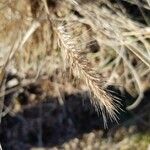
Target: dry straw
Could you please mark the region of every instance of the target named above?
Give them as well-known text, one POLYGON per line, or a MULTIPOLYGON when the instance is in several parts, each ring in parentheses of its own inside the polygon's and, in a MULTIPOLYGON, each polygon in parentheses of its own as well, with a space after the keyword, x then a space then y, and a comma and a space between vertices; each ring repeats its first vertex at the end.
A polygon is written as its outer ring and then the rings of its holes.
MULTIPOLYGON (((35 72, 38 72, 36 78, 44 73, 48 74, 52 74, 56 68, 63 68, 57 53, 57 34, 56 37, 53 28, 53 22, 66 21, 66 25, 62 25, 56 30, 58 33, 60 42, 60 46, 65 60, 73 71, 78 74, 80 78, 84 79, 90 91, 94 94, 94 98, 91 100, 98 112, 102 112, 105 124, 106 126, 106 115, 108 114, 111 119, 117 120, 117 115, 120 111, 119 103, 119 99, 108 93, 105 87, 105 80, 102 75, 98 74, 92 69, 91 65, 83 55, 81 55, 81 49, 79 48, 81 44, 85 47, 89 39, 91 40, 91 34, 95 40, 96 39, 101 48, 100 52, 96 54, 100 61, 93 67, 102 74, 106 74, 111 78, 107 81, 124 86, 130 94, 135 97, 139 94, 137 101, 132 105, 127 108, 130 109, 137 107, 142 99, 144 90, 148 88, 150 79, 149 75, 150 71, 150 45, 149 41, 150 37, 150 29, 148 25, 145 25, 132 19, 127 15, 123 5, 114 3, 109 0, 105 1, 101 0, 101 1, 96 0, 92 1, 69 0, 57 1, 58 5, 54 6, 46 3, 49 2, 45 0, 25 1, 22 0, 18 1, 11 1, 6 3, 6 7, 3 7, 0 12, 1 21, 0 24, 1 28, 0 39, 0 43, 1 49, 0 53, 2 57, 7 53, 7 49, 14 47, 10 57, 13 59, 8 58, 9 62, 9 65, 5 65, 5 57, 2 61, 2 68, 0 72, 0 81, 4 78, 5 71, 8 67, 13 68, 17 66, 18 73, 25 74, 31 69, 35 72), (70 32, 77 32, 75 31, 67 29, 73 21, 73 27, 76 28, 74 23, 77 22, 81 24, 83 30, 83 27, 90 27, 89 35, 82 38, 84 33, 78 37, 70 32), (14 38, 14 32, 18 33, 19 37, 14 38), (15 47, 13 45, 13 39, 15 39, 17 43, 15 47), (10 10, 13 20, 10 21, 10 14, 8 10, 10 10), (46 64, 45 67, 39 67, 39 64, 46 64), (74 10, 79 13, 74 16, 74 10), (81 39, 78 43, 75 39, 76 38, 81 39), (45 7, 45 12, 43 11, 45 7)), ((145 3, 140 3, 142 9, 150 10, 150 6, 147 0, 145 3)), ((87 32, 88 28, 82 31, 87 32)), ((132 2, 135 5, 139 3, 132 2)))
POLYGON ((111 120, 115 120, 117 123, 118 118, 117 118, 119 107, 119 98, 113 96, 109 93, 106 91, 105 86, 104 77, 96 72, 90 65, 90 64, 87 59, 83 56, 81 55, 80 51, 77 47, 76 45, 77 43, 76 42, 71 36, 67 30, 64 25, 62 25, 58 27, 58 35, 60 42, 60 46, 63 51, 62 53, 64 53, 65 62, 69 62, 68 63, 71 68, 73 72, 78 73, 78 77, 80 78, 82 77, 90 91, 92 92, 94 96, 91 100, 91 102, 94 106, 98 113, 102 113, 102 114, 104 121, 104 126, 107 127, 107 115, 111 120))

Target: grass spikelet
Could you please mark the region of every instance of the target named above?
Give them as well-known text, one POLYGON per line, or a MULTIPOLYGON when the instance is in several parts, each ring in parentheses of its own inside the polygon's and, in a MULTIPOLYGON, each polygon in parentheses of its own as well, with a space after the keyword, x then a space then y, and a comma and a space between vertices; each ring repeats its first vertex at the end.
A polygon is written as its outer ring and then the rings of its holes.
POLYGON ((72 39, 71 36, 65 27, 65 26, 62 25, 58 27, 58 34, 60 42, 61 50, 62 48, 64 54, 65 62, 69 62, 68 63, 71 68, 73 72, 78 73, 79 78, 82 76, 87 86, 94 96, 91 100, 91 102, 94 106, 97 112, 102 114, 104 122, 104 126, 107 127, 107 115, 111 120, 115 120, 117 122, 118 119, 117 116, 119 108, 120 107, 116 104, 119 103, 118 99, 114 97, 107 92, 106 91, 105 86, 105 82, 104 77, 100 74, 96 73, 94 69, 93 70, 91 66, 87 59, 83 56, 81 54, 79 49, 77 48, 75 40, 72 39))

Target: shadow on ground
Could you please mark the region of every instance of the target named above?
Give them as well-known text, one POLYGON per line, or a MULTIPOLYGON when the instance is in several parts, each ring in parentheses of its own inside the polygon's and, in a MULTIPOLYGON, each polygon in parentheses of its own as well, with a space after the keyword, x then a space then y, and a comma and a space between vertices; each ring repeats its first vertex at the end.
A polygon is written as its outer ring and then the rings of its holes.
MULTIPOLYGON (((125 109, 119 114, 120 121, 120 125, 113 122, 108 121, 109 129, 104 129, 103 124, 102 116, 100 115, 98 116, 94 109, 91 105, 87 92, 79 93, 70 95, 64 94, 64 104, 59 101, 57 97, 46 97, 44 101, 31 105, 27 102, 22 105, 22 111, 15 114, 10 113, 2 119, 2 123, 0 127, 0 140, 2 144, 4 150, 27 150, 33 147, 51 147, 60 145, 69 140, 73 138, 82 136, 84 133, 88 133, 94 130, 102 130, 104 134, 103 133, 103 137, 107 137, 107 133, 113 128, 113 129, 117 128, 122 125, 126 126, 126 127, 134 122, 135 125, 137 120, 139 127, 143 122, 138 115, 142 114, 141 108, 148 104, 148 99, 150 99, 150 93, 146 91, 146 98, 144 98, 142 106, 141 106, 135 110, 136 113, 138 118, 134 118, 134 112, 126 112, 125 107, 125 99, 129 99, 129 95, 124 96, 122 99, 122 109, 125 109)), ((146 107, 145 110, 146 113, 146 107)))

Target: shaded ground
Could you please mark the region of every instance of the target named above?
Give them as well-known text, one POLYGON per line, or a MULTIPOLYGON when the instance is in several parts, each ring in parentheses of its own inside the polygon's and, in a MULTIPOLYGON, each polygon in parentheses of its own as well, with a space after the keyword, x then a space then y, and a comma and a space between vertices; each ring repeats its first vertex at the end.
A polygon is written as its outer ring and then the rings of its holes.
MULTIPOLYGON (((21 110, 16 113, 11 112, 2 119, 2 123, 0 127, 0 140, 2 144, 4 150, 27 150, 33 147, 51 147, 57 146, 60 150, 62 144, 67 142, 72 139, 76 139, 80 144, 79 140, 81 137, 81 143, 89 138, 94 138, 93 142, 100 139, 107 139, 111 137, 115 140, 125 138, 126 134, 128 135, 128 131, 135 133, 136 132, 145 132, 149 133, 150 128, 149 121, 149 106, 148 101, 150 98, 150 93, 148 92, 145 93, 145 97, 143 100, 141 105, 135 111, 130 113, 125 111, 119 114, 120 122, 118 126, 116 123, 109 123, 109 129, 104 129, 103 125, 102 116, 98 116, 94 109, 90 104, 90 100, 87 92, 79 93, 69 95, 64 93, 64 103, 57 97, 53 97, 47 96, 42 99, 41 95, 39 88, 33 88, 33 84, 31 88, 25 89, 25 91, 19 95, 19 100, 18 100, 21 110), (37 95, 36 99, 37 101, 32 104, 29 101, 30 97, 33 93, 37 95), (84 135, 86 134, 91 133, 88 135, 84 135), (28 96, 26 95, 28 91, 28 96)), ((129 95, 126 95, 126 97, 122 98, 123 110, 125 106, 125 99, 129 99, 129 95)), ((69 149, 83 149, 77 143, 75 147, 69 149)), ((68 149, 63 147, 62 149, 68 149)), ((97 149, 93 147, 92 149, 97 149)))

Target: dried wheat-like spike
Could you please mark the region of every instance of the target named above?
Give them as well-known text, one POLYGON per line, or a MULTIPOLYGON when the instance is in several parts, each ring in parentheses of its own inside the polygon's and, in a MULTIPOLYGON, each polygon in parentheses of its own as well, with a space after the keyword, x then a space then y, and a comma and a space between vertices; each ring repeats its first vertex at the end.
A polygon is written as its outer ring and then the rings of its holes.
POLYGON ((94 96, 94 97, 91 101, 97 111, 97 112, 101 112, 103 117, 105 127, 107 127, 107 122, 106 115, 108 115, 111 120, 115 120, 116 121, 118 120, 117 116, 119 107, 119 99, 116 97, 111 96, 109 93, 107 93, 104 87, 104 79, 102 76, 102 75, 96 73, 89 65, 89 64, 88 60, 84 57, 80 55, 80 51, 77 47, 76 49, 76 43, 71 37, 71 36, 65 27, 65 26, 62 25, 58 27, 58 34, 61 46, 61 49, 63 49, 64 56, 65 60, 65 62, 68 62, 73 71, 77 73, 80 77, 82 76, 86 83, 88 87, 92 92, 94 96))

